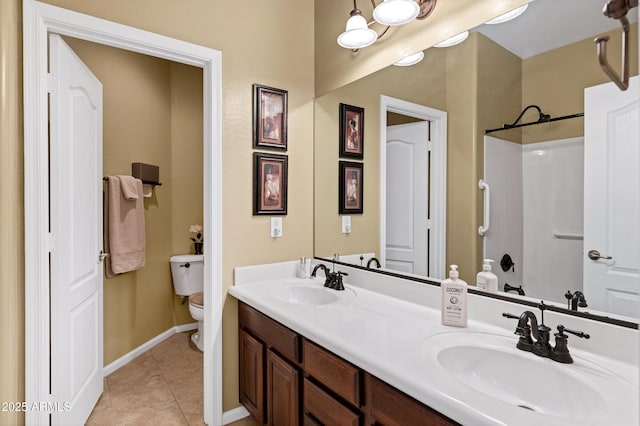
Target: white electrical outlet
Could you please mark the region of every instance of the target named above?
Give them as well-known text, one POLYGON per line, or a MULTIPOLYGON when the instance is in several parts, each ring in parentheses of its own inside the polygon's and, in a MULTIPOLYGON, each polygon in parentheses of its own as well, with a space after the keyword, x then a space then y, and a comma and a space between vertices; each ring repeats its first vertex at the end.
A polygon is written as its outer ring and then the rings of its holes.
POLYGON ((351 233, 351 216, 342 216, 342 233, 347 234, 351 233))
POLYGON ((271 217, 270 235, 274 238, 282 237, 283 235, 282 224, 282 217, 271 217))

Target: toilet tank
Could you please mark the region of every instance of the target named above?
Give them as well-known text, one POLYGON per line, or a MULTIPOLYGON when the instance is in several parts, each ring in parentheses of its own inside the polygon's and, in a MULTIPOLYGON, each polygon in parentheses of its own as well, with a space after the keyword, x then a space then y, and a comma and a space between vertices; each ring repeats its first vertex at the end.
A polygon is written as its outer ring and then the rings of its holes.
POLYGON ((194 293, 203 291, 204 277, 203 273, 204 259, 204 255, 179 255, 170 257, 171 270, 174 288, 177 295, 182 296, 188 296, 194 293))

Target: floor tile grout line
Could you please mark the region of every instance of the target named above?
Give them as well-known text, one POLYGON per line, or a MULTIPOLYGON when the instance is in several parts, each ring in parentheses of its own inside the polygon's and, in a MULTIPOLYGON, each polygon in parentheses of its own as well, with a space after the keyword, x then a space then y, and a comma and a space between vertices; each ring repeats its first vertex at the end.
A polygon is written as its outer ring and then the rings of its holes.
MULTIPOLYGON (((160 367, 160 363, 152 351, 151 350, 151 355, 156 363, 157 363, 160 371, 163 377, 166 382, 175 402, 179 409, 187 425, 189 425, 189 421, 180 403, 179 402, 173 387, 165 374, 164 370, 160 367)), ((172 336, 163 342, 164 343, 169 341, 172 336)))

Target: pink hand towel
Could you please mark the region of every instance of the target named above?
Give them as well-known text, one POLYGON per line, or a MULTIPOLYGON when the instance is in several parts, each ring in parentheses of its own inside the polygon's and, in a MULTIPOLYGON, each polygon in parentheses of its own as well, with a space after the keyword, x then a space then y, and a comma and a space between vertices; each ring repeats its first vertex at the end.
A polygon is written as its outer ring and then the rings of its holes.
POLYGON ((134 178, 136 190, 137 199, 125 199, 122 182, 118 176, 108 176, 108 189, 105 206, 105 250, 110 254, 106 262, 106 277, 112 277, 118 274, 141 269, 145 264, 145 255, 146 247, 144 213, 144 204, 142 194, 142 181, 134 178))

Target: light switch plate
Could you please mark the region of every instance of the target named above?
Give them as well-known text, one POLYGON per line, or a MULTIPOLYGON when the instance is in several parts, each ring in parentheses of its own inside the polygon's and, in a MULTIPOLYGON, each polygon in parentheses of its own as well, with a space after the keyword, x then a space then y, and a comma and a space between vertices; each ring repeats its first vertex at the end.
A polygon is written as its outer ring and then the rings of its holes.
POLYGON ((270 235, 274 238, 282 237, 283 235, 282 224, 282 217, 271 217, 270 235))
POLYGON ((342 233, 347 234, 351 233, 351 216, 342 216, 342 233))

